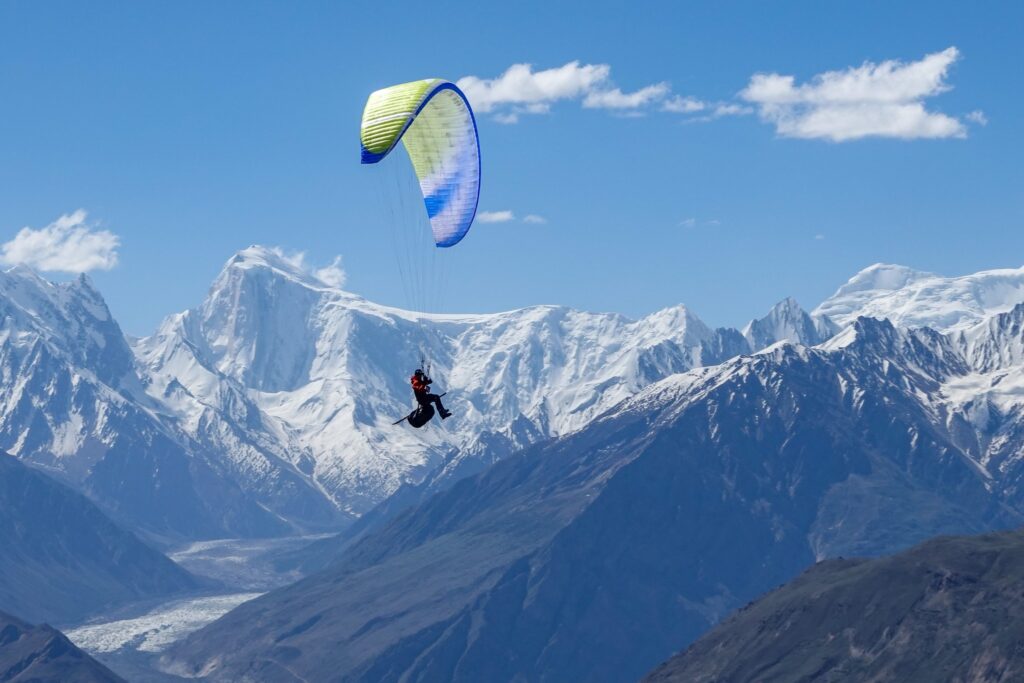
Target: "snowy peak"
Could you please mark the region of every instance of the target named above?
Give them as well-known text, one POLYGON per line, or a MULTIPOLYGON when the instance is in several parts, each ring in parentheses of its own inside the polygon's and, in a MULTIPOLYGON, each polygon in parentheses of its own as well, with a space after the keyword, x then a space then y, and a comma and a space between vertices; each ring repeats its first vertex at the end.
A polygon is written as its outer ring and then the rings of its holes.
POLYGON ((303 263, 301 256, 289 257, 279 250, 253 246, 239 252, 229 260, 215 281, 202 305, 179 320, 170 319, 164 327, 182 325, 186 328, 182 333, 197 350, 200 363, 238 381, 245 386, 266 391, 291 390, 309 380, 310 363, 316 352, 318 317, 328 302, 339 303, 349 296, 318 279, 303 263))
POLYGON ((939 277, 934 274, 909 268, 905 266, 894 264, 876 263, 860 271, 837 290, 835 296, 848 295, 859 292, 882 292, 900 289, 920 280, 939 277))
POLYGON ((1024 302, 1014 307, 1011 311, 990 317, 960 334, 959 339, 966 355, 974 368, 981 372, 991 372, 996 370, 1024 365, 1024 302))
POLYGON ((802 309, 795 299, 788 297, 773 307, 765 317, 753 320, 744 328, 743 335, 753 351, 759 350, 781 341, 786 341, 811 346, 819 344, 833 335, 837 328, 826 315, 813 318, 802 309))
POLYGON ((317 276, 316 272, 306 264, 304 254, 289 255, 279 248, 252 245, 241 250, 227 261, 213 287, 217 288, 222 279, 231 277, 234 272, 256 269, 263 269, 272 271, 278 275, 316 289, 338 289, 317 276))
POLYGON ((301 261, 270 248, 250 247, 230 258, 199 307, 167 319, 156 335, 136 342, 135 349, 149 376, 148 395, 180 419, 193 439, 232 458, 253 459, 231 434, 248 435, 266 457, 290 460, 345 509, 360 513, 404 483, 415 482, 445 458, 497 458, 541 438, 574 430, 654 380, 749 350, 738 332, 713 331, 683 305, 670 307, 635 321, 618 314, 579 311, 557 306, 538 306, 488 315, 427 315, 380 306, 318 281, 301 261), (460 420, 444 424, 446 429, 396 430, 389 425, 411 404, 408 376, 422 354, 431 363, 431 374, 459 403, 460 420))
POLYGON ((885 318, 902 327, 928 327, 945 332, 967 329, 989 316, 1008 311, 1024 300, 1024 268, 991 270, 958 277, 947 277, 916 271, 900 266, 877 264, 859 273, 814 311, 814 315, 826 315, 844 327, 860 316, 885 318))
POLYGON ((915 373, 924 373, 934 379, 944 379, 952 375, 961 375, 970 370, 953 340, 948 336, 929 328, 906 329, 896 327, 890 320, 862 317, 855 320, 851 327, 821 349, 833 351, 841 350, 846 353, 855 355, 863 362, 883 367, 895 363, 915 373))
POLYGON ((25 350, 38 343, 45 345, 49 353, 63 358, 75 366, 88 371, 112 386, 117 386, 125 375, 131 371, 133 358, 122 331, 113 319, 103 298, 84 274, 71 281, 63 283, 49 282, 27 267, 18 266, 0 273, 0 344, 7 342, 25 350))
POLYGON ((643 318, 635 324, 636 332, 649 339, 658 340, 671 339, 681 344, 693 346, 706 342, 713 337, 714 333, 705 323, 684 305, 678 305, 660 310, 643 318))

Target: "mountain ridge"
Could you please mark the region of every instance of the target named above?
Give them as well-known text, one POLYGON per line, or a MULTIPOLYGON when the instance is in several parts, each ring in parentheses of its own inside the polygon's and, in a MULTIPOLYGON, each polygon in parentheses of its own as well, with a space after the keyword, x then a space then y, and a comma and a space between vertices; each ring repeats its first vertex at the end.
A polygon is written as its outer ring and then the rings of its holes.
POLYGON ((1013 472, 998 480, 957 443, 943 404, 928 400, 945 379, 967 369, 949 336, 926 330, 900 330, 888 322, 862 317, 853 326, 853 338, 834 348, 811 348, 784 343, 714 366, 696 369, 654 383, 580 430, 528 448, 402 512, 349 545, 340 557, 299 583, 249 602, 174 647, 168 662, 215 681, 271 676, 285 666, 299 677, 355 681, 415 679, 471 680, 634 680, 730 612, 821 558, 891 552, 939 533, 972 533, 1017 525, 1024 519, 1024 504, 1013 484, 1013 472))
MULTIPOLYGON (((537 440, 570 433, 653 382, 673 374, 718 363, 786 340, 814 346, 844 332, 822 312, 838 311, 842 319, 865 312, 899 314, 908 288, 927 283, 936 298, 952 286, 959 331, 967 333, 966 319, 1005 309, 1021 290, 994 286, 1018 271, 992 271, 946 280, 900 267, 876 265, 864 270, 810 314, 788 298, 741 330, 708 327, 684 305, 669 307, 638 320, 547 305, 494 314, 418 314, 376 304, 324 282, 278 250, 253 246, 229 259, 200 306, 171 316, 149 337, 127 340, 87 277, 57 286, 22 267, 0 273, 0 305, 6 314, 0 330, 0 370, 9 380, 0 391, 0 447, 49 471, 93 498, 118 519, 157 541, 232 536, 267 536, 341 529, 398 491, 419 500, 537 440), (431 360, 436 377, 458 399, 458 419, 418 431, 390 427, 411 403, 405 370, 395 371, 396 358, 420 359, 422 351, 431 360), (965 281, 990 298, 962 298, 965 281)), ((967 402, 977 380, 991 400, 973 404, 974 421, 1016 410, 1013 395, 1000 389, 992 372, 947 387, 967 402)), ((949 312, 940 307, 931 312, 942 323, 949 312)))
POLYGON ((375 304, 319 280, 277 250, 250 246, 229 259, 201 306, 168 317, 154 336, 128 340, 86 277, 55 286, 24 267, 0 273, 0 304, 9 314, 0 330, 0 367, 10 381, 0 393, 0 445, 87 493, 120 520, 156 539, 268 535, 341 528, 405 485, 428 483, 430 492, 542 438, 572 431, 645 385, 673 373, 751 350, 739 331, 709 328, 683 305, 666 308, 636 322, 617 314, 586 313, 559 306, 540 306, 497 314, 455 315, 418 314, 375 304), (460 399, 459 419, 442 429, 396 430, 389 425, 411 402, 405 372, 395 372, 395 359, 417 357, 426 349, 437 374, 460 399))
POLYGON ((764 683, 801 680, 832 681, 924 680, 1017 681, 1022 675, 1019 653, 1023 607, 1019 597, 1020 567, 1024 566, 1024 533, 1020 530, 976 537, 946 537, 931 540, 897 555, 869 560, 829 560, 812 567, 792 581, 749 604, 643 679, 645 683, 710 683, 714 681, 759 681, 764 683))
POLYGON ((11 683, 124 683, 123 679, 71 643, 62 633, 45 624, 34 626, 8 614, 0 611, 0 680, 11 683))
POLYGON ((198 588, 201 584, 195 577, 115 524, 85 497, 4 453, 0 453, 0 609, 18 614, 32 621, 63 623, 91 616, 103 610, 143 599, 169 596, 198 588))

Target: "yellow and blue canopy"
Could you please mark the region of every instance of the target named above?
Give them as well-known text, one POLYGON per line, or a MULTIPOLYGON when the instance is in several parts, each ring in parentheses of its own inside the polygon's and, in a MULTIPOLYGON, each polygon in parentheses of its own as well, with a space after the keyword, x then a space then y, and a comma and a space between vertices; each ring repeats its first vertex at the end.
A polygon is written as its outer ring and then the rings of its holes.
POLYGON ((476 214, 479 196, 481 171, 479 142, 474 115, 466 97, 454 83, 440 79, 428 79, 393 86, 372 92, 364 109, 360 134, 362 164, 377 163, 388 155, 400 141, 404 144, 418 179, 437 247, 449 247, 458 243, 468 231, 476 214))

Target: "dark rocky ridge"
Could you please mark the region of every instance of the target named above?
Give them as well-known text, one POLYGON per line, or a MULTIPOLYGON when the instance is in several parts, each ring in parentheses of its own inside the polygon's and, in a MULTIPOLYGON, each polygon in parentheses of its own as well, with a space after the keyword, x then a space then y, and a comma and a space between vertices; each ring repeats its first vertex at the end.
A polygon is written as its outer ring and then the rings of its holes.
POLYGON ((60 624, 79 619, 105 609, 141 599, 168 595, 197 588, 198 580, 167 558, 112 522, 88 499, 0 451, 0 607, 35 622, 42 621, 60 624))
POLYGON ((118 676, 75 646, 60 632, 47 625, 33 626, 8 614, 0 612, 0 681, 12 683, 124 683, 123 679, 118 676))
POLYGON ((994 683, 1024 680, 1024 530, 979 536, 938 538, 895 556, 869 560, 830 560, 820 563, 791 582, 747 606, 648 676, 645 683, 771 683, 891 681, 959 681, 963 683, 994 683))

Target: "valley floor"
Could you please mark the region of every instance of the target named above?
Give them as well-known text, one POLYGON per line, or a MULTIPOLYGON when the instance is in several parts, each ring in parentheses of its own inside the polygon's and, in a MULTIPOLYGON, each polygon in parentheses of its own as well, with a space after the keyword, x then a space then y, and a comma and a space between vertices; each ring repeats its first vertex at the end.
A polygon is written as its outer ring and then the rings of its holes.
POLYGON ((183 680, 155 669, 155 664, 161 653, 173 643, 213 621, 237 606, 260 595, 266 591, 298 579, 299 575, 293 571, 281 572, 274 567, 275 558, 316 540, 322 536, 301 536, 275 539, 225 539, 193 543, 173 550, 167 555, 194 574, 218 583, 220 587, 192 595, 182 596, 160 603, 144 602, 120 609, 115 613, 92 618, 87 623, 65 625, 63 630, 70 640, 128 680, 144 683, 160 683, 183 680))

